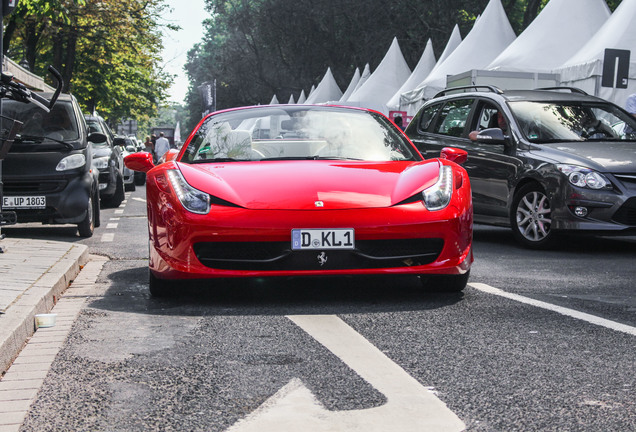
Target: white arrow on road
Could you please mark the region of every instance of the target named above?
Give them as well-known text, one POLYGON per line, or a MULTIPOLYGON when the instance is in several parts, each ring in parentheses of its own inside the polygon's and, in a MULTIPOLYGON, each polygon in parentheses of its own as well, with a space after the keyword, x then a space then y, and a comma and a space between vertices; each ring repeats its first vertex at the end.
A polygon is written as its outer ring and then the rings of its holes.
POLYGON ((299 315, 287 317, 336 355, 362 378, 385 396, 388 402, 382 406, 368 409, 347 411, 328 411, 303 384, 299 379, 294 379, 270 398, 254 412, 231 427, 227 432, 279 432, 294 431, 313 432, 344 431, 348 432, 397 431, 403 432, 416 431, 460 431, 466 428, 464 423, 440 400, 430 391, 409 375, 383 353, 335 315, 299 315))

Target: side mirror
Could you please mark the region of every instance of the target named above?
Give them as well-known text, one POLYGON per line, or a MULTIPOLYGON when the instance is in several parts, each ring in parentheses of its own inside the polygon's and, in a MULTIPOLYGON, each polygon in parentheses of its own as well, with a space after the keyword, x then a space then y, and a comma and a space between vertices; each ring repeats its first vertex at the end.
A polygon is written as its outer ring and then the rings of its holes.
POLYGON ((113 142, 114 146, 119 146, 124 147, 126 146, 126 142, 124 138, 119 137, 115 137, 113 142))
POLYGON ((450 147, 446 147, 441 149, 440 158, 449 160, 456 163, 461 165, 466 162, 468 157, 468 153, 464 150, 456 148, 450 147))
POLYGON ((506 144, 506 138, 502 130, 498 128, 489 128, 481 131, 477 134, 476 139, 478 142, 486 144, 506 144))
POLYGON ((125 166, 134 171, 139 171, 145 173, 154 168, 153 157, 151 153, 147 152, 140 152, 131 154, 124 157, 124 162, 125 166))
POLYGON ((88 141, 94 143, 98 144, 103 143, 107 141, 107 136, 101 133, 95 132, 94 133, 90 133, 88 136, 88 141))

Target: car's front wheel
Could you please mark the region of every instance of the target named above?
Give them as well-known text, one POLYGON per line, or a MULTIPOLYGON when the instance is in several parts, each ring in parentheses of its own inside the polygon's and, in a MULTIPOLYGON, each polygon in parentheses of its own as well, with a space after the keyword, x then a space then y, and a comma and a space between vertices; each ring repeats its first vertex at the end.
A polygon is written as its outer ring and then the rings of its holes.
POLYGON ((515 237, 520 243, 527 247, 536 249, 545 248, 552 244, 555 235, 551 228, 552 224, 551 215, 551 204, 549 198, 543 188, 539 184, 531 183, 522 187, 515 196, 512 205, 510 217, 511 226, 515 237))
POLYGON ((460 275, 437 275, 421 276, 422 283, 426 289, 439 292, 461 292, 466 286, 470 276, 470 270, 465 273, 460 275))
POLYGON ((165 297, 171 294, 171 287, 172 283, 168 280, 158 278, 152 274, 152 273, 149 269, 149 291, 153 297, 165 297))
POLYGON ((80 237, 87 238, 92 236, 94 232, 95 225, 94 214, 94 208, 93 197, 89 196, 86 215, 84 219, 78 224, 78 232, 80 237))

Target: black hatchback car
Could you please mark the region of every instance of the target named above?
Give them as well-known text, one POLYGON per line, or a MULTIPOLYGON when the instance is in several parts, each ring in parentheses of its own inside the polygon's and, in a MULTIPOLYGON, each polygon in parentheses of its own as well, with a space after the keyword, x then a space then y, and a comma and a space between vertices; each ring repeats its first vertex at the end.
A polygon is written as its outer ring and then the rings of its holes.
MULTIPOLYGON (((91 237, 100 220, 100 206, 97 173, 92 166, 92 144, 106 141, 104 134, 90 134, 79 106, 73 96, 61 94, 49 113, 34 105, 3 98, 3 116, 21 121, 23 125, 3 163, 3 210, 15 211, 18 223, 27 222, 40 222, 46 224, 77 224, 80 237, 91 237)), ((50 98, 50 94, 43 93, 44 97, 50 98)))
POLYGON ((428 157, 439 154, 442 147, 451 146, 468 151, 468 161, 463 165, 470 177, 473 195, 475 223, 510 226, 517 240, 527 247, 538 248, 549 246, 558 234, 570 232, 610 235, 636 235, 636 119, 621 108, 605 100, 590 96, 577 89, 555 89, 504 91, 492 86, 449 88, 424 104, 408 126, 405 132, 423 154, 428 157))

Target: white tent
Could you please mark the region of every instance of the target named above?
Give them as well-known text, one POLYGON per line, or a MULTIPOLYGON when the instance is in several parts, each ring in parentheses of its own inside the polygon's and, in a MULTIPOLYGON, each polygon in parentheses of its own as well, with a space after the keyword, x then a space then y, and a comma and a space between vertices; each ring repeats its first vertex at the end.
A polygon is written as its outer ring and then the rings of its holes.
POLYGON ((551 0, 531 24, 492 62, 485 69, 492 70, 528 72, 550 72, 561 65, 581 48, 600 28, 610 16, 610 11, 604 0, 551 0))
POLYGON ((306 96, 304 90, 301 90, 301 94, 299 96, 297 103, 300 104, 304 104, 306 100, 306 96))
POLYGON ((446 87, 446 79, 448 75, 454 75, 472 69, 483 69, 489 64, 514 41, 516 37, 507 17, 500 0, 490 0, 488 5, 467 36, 461 43, 443 62, 438 64, 427 78, 415 89, 404 94, 402 98, 403 108, 406 102, 408 115, 413 115, 422 104, 424 99, 428 99, 432 97, 438 92, 446 87))
MULTIPOLYGON (((362 86, 368 79, 371 75, 370 67, 368 63, 367 63, 364 68, 359 80, 355 88, 351 94, 352 94, 362 86)), ((343 99, 341 99, 341 103, 342 102, 346 101, 343 99)))
POLYGON ((359 69, 360 68, 356 68, 353 76, 347 88, 343 94, 339 101, 342 102, 346 101, 349 97, 354 91, 357 85, 360 80, 361 76, 359 69))
POLYGON ((424 51, 418 63, 408 79, 406 81, 398 90, 389 101, 387 107, 389 111, 400 111, 400 98, 402 93, 409 91, 413 89, 426 78, 434 67, 436 62, 432 45, 432 42, 429 38, 424 51))
POLYGON ((347 104, 370 108, 388 114, 388 110, 386 105, 389 100, 409 77, 411 72, 403 56, 398 43, 397 38, 394 38, 390 47, 381 62, 365 83, 356 90, 347 101, 347 104))
POLYGON ((280 104, 279 103, 279 102, 276 95, 274 93, 274 95, 271 100, 269 104, 272 105, 280 104))
POLYGON ((288 104, 295 104, 295 102, 293 94, 291 94, 289 100, 288 99, 288 104))
POLYGON ((636 93, 636 36, 636 0, 623 0, 610 17, 594 36, 575 54, 554 72, 560 73, 562 85, 572 86, 580 88, 587 92, 611 101, 623 107, 629 94, 636 93), (632 52, 629 66, 628 89, 617 89, 601 86, 605 52, 607 48, 612 49, 628 50, 632 52))
POLYGON ((322 80, 310 95, 305 102, 307 104, 312 104, 323 103, 329 101, 338 100, 342 97, 342 92, 335 80, 329 67, 322 80))
POLYGON ((436 65, 433 70, 444 62, 457 47, 461 44, 462 40, 459 28, 457 24, 454 27, 450 37, 446 45, 444 50, 438 59, 436 65))

